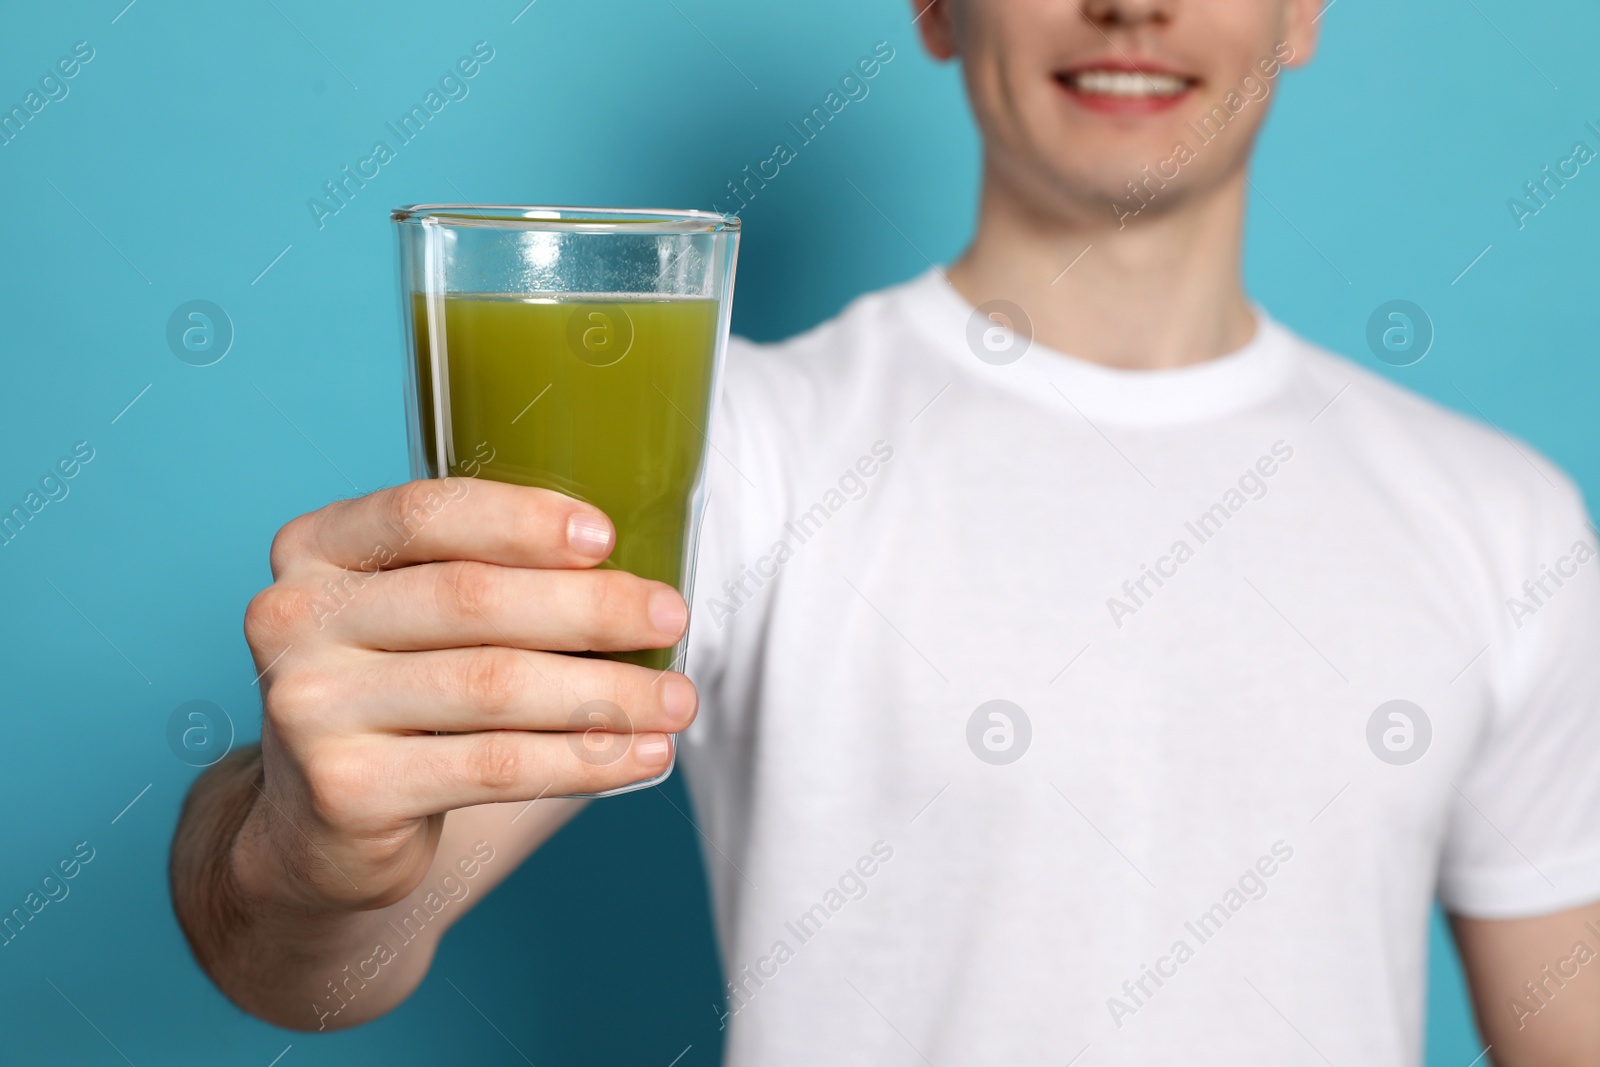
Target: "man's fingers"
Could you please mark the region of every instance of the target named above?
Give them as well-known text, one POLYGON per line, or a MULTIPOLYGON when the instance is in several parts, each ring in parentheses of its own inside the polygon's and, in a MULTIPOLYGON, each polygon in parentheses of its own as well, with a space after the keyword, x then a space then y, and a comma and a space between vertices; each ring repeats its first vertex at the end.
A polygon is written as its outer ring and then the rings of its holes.
POLYGON ((372 571, 438 560, 476 560, 518 567, 581 568, 593 566, 608 555, 614 544, 614 527, 599 509, 553 491, 470 478, 449 478, 414 482, 333 504, 289 522, 278 534, 271 552, 275 576, 298 563, 318 561, 354 571, 372 571))
POLYGON ((348 642, 364 648, 403 651, 495 645, 557 651, 624 651, 667 647, 678 641, 687 626, 687 609, 681 596, 667 584, 642 579, 621 570, 537 570, 475 562, 447 562, 407 567, 361 579, 341 607, 325 607, 318 625, 332 625, 348 642))
POLYGON ((683 675, 622 663, 504 647, 479 647, 405 653, 364 653, 368 667, 342 673, 338 684, 349 691, 324 694, 330 707, 360 708, 361 730, 458 732, 503 729, 560 731, 593 729, 597 724, 612 732, 678 732, 692 722, 698 702, 694 685, 683 675))
POLYGON ((673 743, 665 733, 611 734, 598 727, 587 732, 544 733, 503 730, 438 736, 421 736, 364 742, 345 758, 366 762, 361 750, 365 744, 380 743, 387 747, 383 760, 388 770, 373 784, 380 795, 367 797, 366 804, 389 808, 389 815, 397 819, 417 818, 474 805, 603 792, 657 776, 668 768, 673 743))

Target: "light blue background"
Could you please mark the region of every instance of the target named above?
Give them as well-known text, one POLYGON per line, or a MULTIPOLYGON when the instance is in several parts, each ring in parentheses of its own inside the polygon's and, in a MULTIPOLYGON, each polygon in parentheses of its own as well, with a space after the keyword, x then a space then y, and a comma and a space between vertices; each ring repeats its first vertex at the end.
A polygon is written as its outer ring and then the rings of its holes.
MULTIPOLYGON (((0 13, 0 101, 9 108, 74 41, 89 40, 97 55, 0 155, 5 224, 0 502, 9 509, 75 441, 91 441, 97 456, 0 556, 6 731, 0 754, 0 904, 9 909, 80 839, 98 856, 0 957, 0 1061, 265 1065, 292 1043, 282 1063, 523 1063, 611 1063, 714 1064, 720 1047, 713 1005, 720 989, 694 835, 679 784, 596 805, 456 929, 417 996, 381 1023, 335 1037, 286 1034, 239 1014, 193 966, 167 902, 164 861, 179 802, 195 773, 167 749, 167 716, 191 698, 216 701, 253 737, 259 708, 239 621, 247 598, 268 579, 265 548, 279 524, 332 498, 405 479, 398 315, 387 208, 406 202, 448 200, 706 206, 880 39, 899 53, 872 84, 747 210, 735 329, 768 340, 826 318, 854 294, 905 278, 957 253, 972 222, 977 148, 956 72, 923 59, 894 0, 748 4, 731 0, 539 0, 517 17, 525 0, 333 5, 301 1, 90 0, 0 13), (480 39, 495 59, 320 232, 305 204, 480 39), (221 304, 238 332, 228 357, 203 369, 176 360, 163 339, 169 313, 195 297, 221 304)), ((1519 233, 1505 201, 1600 123, 1599 14, 1584 4, 1537 15, 1510 0, 1341 0, 1325 14, 1324 56, 1285 79, 1257 164, 1247 267, 1254 296, 1291 327, 1455 408, 1478 413, 1546 451, 1594 493, 1600 484, 1595 244, 1600 167, 1590 166, 1519 233), (1397 296, 1423 304, 1438 329, 1432 353, 1414 368, 1388 369, 1364 350, 1367 314, 1397 296)), ((1453 957, 1435 928, 1427 1063, 1463 1067, 1477 1055, 1453 957)))

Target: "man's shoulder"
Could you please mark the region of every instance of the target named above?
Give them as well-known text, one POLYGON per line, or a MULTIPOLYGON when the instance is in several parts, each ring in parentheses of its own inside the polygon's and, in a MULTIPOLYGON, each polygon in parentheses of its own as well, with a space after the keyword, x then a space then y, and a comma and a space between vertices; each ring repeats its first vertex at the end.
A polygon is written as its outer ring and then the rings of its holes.
POLYGON ((759 343, 735 336, 730 339, 722 389, 721 414, 729 429, 766 438, 779 452, 794 457, 813 452, 826 454, 824 444, 832 435, 857 436, 863 422, 878 424, 886 408, 898 406, 904 397, 908 374, 940 362, 929 353, 925 339, 912 336, 913 321, 908 308, 923 280, 917 279, 856 296, 838 314, 782 341, 759 343))
POLYGON ((1304 386, 1321 400, 1307 429, 1308 438, 1329 436, 1342 456, 1396 487, 1427 487, 1426 497, 1504 518, 1508 509, 1523 517, 1548 510, 1554 502, 1558 511, 1582 506, 1580 491, 1561 468, 1532 445, 1496 423, 1482 405, 1491 397, 1475 397, 1449 376, 1437 401, 1359 364, 1353 360, 1289 333, 1300 352, 1304 386))
POLYGON ((809 392, 844 386, 851 378, 874 371, 889 354, 900 351, 904 346, 886 343, 904 328, 904 305, 925 282, 920 278, 857 295, 832 317, 783 340, 762 343, 735 336, 730 338, 728 368, 731 377, 764 379, 777 389, 802 389, 809 392))

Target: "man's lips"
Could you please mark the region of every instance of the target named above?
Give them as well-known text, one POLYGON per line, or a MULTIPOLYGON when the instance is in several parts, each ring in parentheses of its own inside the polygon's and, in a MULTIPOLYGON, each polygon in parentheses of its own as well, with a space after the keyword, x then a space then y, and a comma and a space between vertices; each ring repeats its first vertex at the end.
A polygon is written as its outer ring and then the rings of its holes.
POLYGON ((1192 92, 1200 79, 1154 64, 1136 64, 1124 59, 1083 64, 1056 73, 1055 80, 1073 101, 1092 110, 1110 114, 1125 115, 1147 114, 1171 109, 1192 92))

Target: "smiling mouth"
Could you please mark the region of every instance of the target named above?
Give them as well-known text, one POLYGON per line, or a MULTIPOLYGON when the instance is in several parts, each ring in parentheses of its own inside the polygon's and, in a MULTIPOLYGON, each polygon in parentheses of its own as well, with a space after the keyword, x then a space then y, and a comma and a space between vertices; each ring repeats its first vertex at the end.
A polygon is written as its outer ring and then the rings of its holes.
POLYGON ((1171 104, 1188 94, 1198 84, 1199 79, 1166 71, 1129 69, 1120 67, 1098 65, 1059 72, 1055 76, 1058 83, 1074 97, 1091 106, 1114 109, 1130 108, 1145 110, 1171 104))

